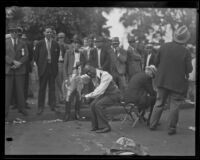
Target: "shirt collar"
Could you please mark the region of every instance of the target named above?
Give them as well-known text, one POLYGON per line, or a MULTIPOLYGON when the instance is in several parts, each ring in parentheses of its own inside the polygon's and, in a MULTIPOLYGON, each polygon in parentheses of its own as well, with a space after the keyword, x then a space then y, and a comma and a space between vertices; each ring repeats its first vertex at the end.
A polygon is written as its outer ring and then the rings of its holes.
MULTIPOLYGON (((47 38, 45 37, 46 44, 48 42, 47 38)), ((50 37, 50 42, 52 42, 52 39, 50 37)))

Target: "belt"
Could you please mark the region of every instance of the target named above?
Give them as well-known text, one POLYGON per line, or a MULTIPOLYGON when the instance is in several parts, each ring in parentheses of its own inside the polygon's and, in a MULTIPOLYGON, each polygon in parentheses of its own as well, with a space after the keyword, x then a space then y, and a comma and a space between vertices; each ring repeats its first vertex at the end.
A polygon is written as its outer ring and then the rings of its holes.
POLYGON ((64 61, 57 61, 60 63, 64 63, 64 61))

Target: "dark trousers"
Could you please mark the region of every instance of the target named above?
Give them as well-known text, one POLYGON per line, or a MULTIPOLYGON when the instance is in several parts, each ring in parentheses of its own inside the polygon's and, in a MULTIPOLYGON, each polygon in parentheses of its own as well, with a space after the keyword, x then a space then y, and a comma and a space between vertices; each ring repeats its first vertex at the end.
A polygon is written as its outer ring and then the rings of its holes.
POLYGON ((124 94, 125 90, 127 85, 125 75, 121 74, 122 75, 115 73, 117 74, 113 74, 113 79, 119 88, 122 94, 124 94))
POLYGON ((55 78, 57 78, 53 75, 52 74, 51 69, 51 65, 49 64, 48 63, 46 69, 44 73, 40 78, 39 76, 39 86, 38 103, 38 107, 44 108, 46 91, 47 83, 48 85, 48 89, 49 87, 48 94, 48 103, 50 106, 51 107, 55 107, 56 102, 55 91, 55 78))
POLYGON ((120 94, 116 93, 117 94, 107 95, 103 95, 93 100, 91 104, 90 103, 92 120, 91 123, 92 121, 92 128, 101 128, 110 127, 110 126, 107 119, 105 109, 110 106, 116 104, 118 101, 119 103, 120 94))
POLYGON ((181 94, 162 88, 158 88, 157 98, 156 99, 156 103, 154 107, 150 121, 150 127, 156 127, 159 122, 159 121, 161 117, 162 111, 163 113, 165 103, 169 97, 169 102, 170 108, 168 128, 171 129, 176 129, 177 123, 178 123, 179 115, 179 106, 183 103, 184 97, 184 96, 185 95, 181 94))
POLYGON ((25 100, 29 99, 28 98, 29 86, 29 75, 28 71, 25 75, 25 81, 24 88, 24 92, 25 100))
POLYGON ((25 104, 24 91, 24 87, 25 75, 6 75, 6 85, 5 89, 6 95, 5 93, 6 97, 5 100, 6 102, 5 107, 6 105, 5 111, 6 117, 9 111, 9 107, 11 103, 11 101, 13 98, 13 96, 16 97, 16 102, 19 110, 21 110, 25 109, 25 104), (14 87, 15 85, 15 93, 17 94, 13 95, 14 87))

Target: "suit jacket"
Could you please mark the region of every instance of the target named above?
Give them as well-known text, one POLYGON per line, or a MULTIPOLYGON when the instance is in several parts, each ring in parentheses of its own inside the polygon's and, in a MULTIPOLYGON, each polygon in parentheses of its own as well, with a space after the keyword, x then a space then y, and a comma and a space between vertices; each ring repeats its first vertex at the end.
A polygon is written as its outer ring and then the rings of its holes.
POLYGON ((84 49, 82 53, 83 53, 85 62, 84 63, 83 67, 87 64, 92 65, 90 66, 96 67, 95 61, 95 57, 94 48, 90 48, 90 52, 89 57, 88 59, 88 53, 87 55, 88 49, 84 49))
MULTIPOLYGON (((100 59, 102 70, 106 71, 110 73, 110 67, 111 63, 109 50, 104 47, 102 47, 100 57, 100 59)), ((93 55, 94 53, 94 63, 95 61, 94 65, 97 69, 98 67, 98 53, 97 48, 94 48, 93 55)))
POLYGON ((131 49, 133 48, 129 46, 127 52, 127 68, 128 76, 131 77, 135 74, 142 71, 142 58, 140 54, 135 50, 131 49))
MULTIPOLYGON (((39 41, 37 45, 36 46, 34 55, 35 61, 38 67, 38 74, 40 78, 44 73, 46 69, 47 65, 47 59, 48 53, 46 43, 44 38, 43 40, 39 41)), ((58 43, 54 40, 52 40, 51 49, 50 48, 51 56, 51 67, 53 76, 57 77, 56 76, 58 72, 58 61, 60 49, 58 43)))
MULTIPOLYGON (((66 78, 70 77, 68 76, 72 74, 74 68, 74 64, 75 58, 74 51, 73 49, 69 49, 68 51, 67 49, 64 59, 64 70, 63 68, 64 74, 63 72, 64 76, 64 79, 68 79, 66 78)), ((85 63, 85 58, 82 52, 80 54, 80 65, 82 69, 85 63)))
POLYGON ((28 50, 26 45, 22 40, 18 39, 17 46, 16 45, 16 50, 15 52, 14 47, 11 38, 7 38, 6 41, 6 49, 5 62, 6 60, 5 67, 5 74, 8 75, 14 75, 12 74, 18 75, 22 75, 26 73, 26 62, 28 59, 28 50), (16 68, 14 73, 14 70, 10 68, 13 64, 13 60, 15 60, 21 62, 22 64, 17 70, 16 68))
MULTIPOLYGON (((156 54, 153 52, 152 51, 151 56, 149 60, 149 65, 156 65, 155 62, 156 58, 156 54)), ((148 54, 145 54, 144 59, 144 65, 143 69, 145 70, 147 60, 148 54)))
POLYGON ((192 70, 191 57, 190 53, 186 50, 186 48, 179 44, 175 42, 169 42, 171 43, 166 43, 162 45, 160 49, 157 57, 156 64, 158 70, 157 72, 156 81, 157 87, 161 87, 178 93, 183 94, 186 92, 187 88, 188 75, 192 70))
POLYGON ((32 67, 33 67, 32 63, 33 59, 33 43, 32 43, 28 41, 24 42, 26 43, 28 51, 29 54, 28 59, 26 63, 27 67, 27 73, 32 72, 32 67))
MULTIPOLYGON (((60 49, 62 56, 63 60, 66 52, 66 51, 68 48, 67 44, 63 43, 65 44, 59 44, 60 49)), ((60 54, 60 53, 59 52, 59 54, 60 54)))
POLYGON ((145 104, 147 99, 147 94, 154 97, 156 96, 156 92, 153 89, 152 82, 152 78, 150 77, 143 71, 144 72, 137 73, 134 75, 133 76, 129 82, 124 94, 124 98, 125 102, 130 103, 130 102, 138 104, 145 104))
POLYGON ((118 52, 119 54, 119 56, 115 53, 113 48, 110 48, 111 64, 111 74, 125 74, 126 72, 126 66, 127 54, 121 47, 118 52))

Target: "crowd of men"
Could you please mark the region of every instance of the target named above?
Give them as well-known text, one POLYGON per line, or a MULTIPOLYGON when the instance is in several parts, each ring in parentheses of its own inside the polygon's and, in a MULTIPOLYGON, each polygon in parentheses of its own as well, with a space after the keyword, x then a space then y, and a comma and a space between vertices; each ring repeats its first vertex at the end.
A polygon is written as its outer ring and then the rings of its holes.
POLYGON ((162 44, 159 50, 155 50, 152 44, 145 44, 143 51, 138 46, 138 40, 133 36, 128 38, 129 46, 127 50, 123 49, 120 45, 119 37, 114 37, 109 41, 100 36, 95 37, 89 36, 83 39, 83 46, 81 39, 75 34, 70 45, 65 42, 66 35, 62 32, 56 34, 54 30, 49 26, 45 27, 44 32, 44 38, 41 40, 36 40, 32 43, 28 41, 26 35, 22 33, 21 28, 15 26, 9 28, 9 34, 6 38, 5 72, 6 76, 6 94, 5 115, 8 116, 10 106, 12 105, 20 111, 23 115, 27 116, 29 107, 27 101, 28 98, 31 94, 32 84, 30 74, 35 71, 34 68, 37 67, 37 73, 39 84, 37 111, 37 115, 41 115, 44 113, 46 93, 48 93, 48 105, 52 111, 56 111, 58 104, 65 104, 65 108, 64 121, 69 121, 71 118, 71 106, 74 105, 75 111, 75 119, 81 119, 80 110, 83 103, 87 104, 91 107, 92 126, 91 130, 97 133, 102 133, 109 132, 111 128, 104 112, 107 107, 122 102, 136 104, 139 108, 148 109, 150 106, 152 115, 149 118, 148 122, 150 130, 156 130, 163 110, 167 101, 170 107, 168 134, 171 135, 176 133, 176 128, 178 120, 179 107, 186 96, 188 88, 191 90, 189 95, 194 101, 194 75, 191 85, 193 89, 188 86, 189 73, 194 72, 195 65, 192 60, 191 55, 195 55, 194 50, 191 54, 186 47, 190 34, 186 26, 179 27, 174 33, 172 42, 162 44))

